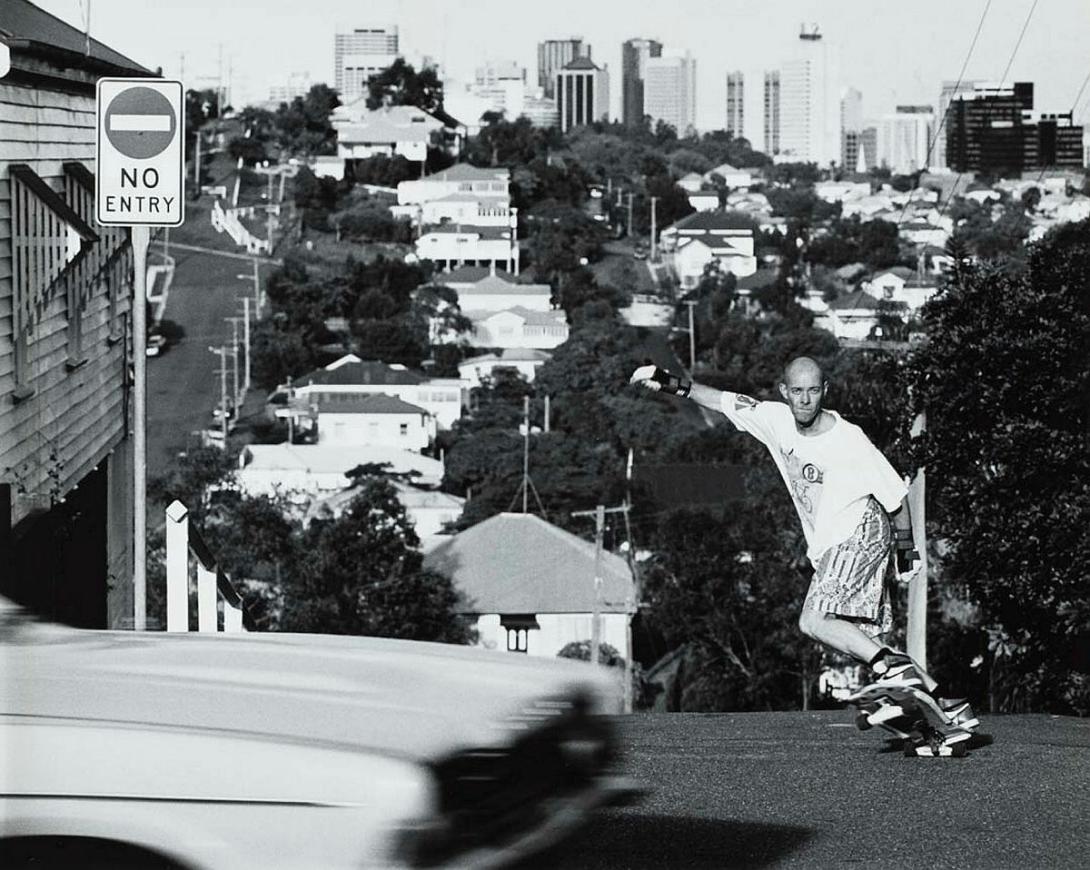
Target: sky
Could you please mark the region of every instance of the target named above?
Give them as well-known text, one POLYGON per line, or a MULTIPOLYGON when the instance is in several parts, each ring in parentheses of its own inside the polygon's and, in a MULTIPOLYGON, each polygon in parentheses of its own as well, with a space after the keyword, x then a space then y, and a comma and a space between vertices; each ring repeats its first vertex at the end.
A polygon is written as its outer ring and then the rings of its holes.
MULTIPOLYGON (((746 133, 759 142, 761 76, 791 54, 802 23, 816 23, 839 60, 841 85, 862 91, 864 118, 876 119, 899 104, 936 104, 942 80, 957 79, 985 7, 984 22, 964 78, 997 81, 1008 65, 1028 13, 1033 13, 1006 80, 1034 81, 1036 111, 1068 112, 1090 70, 1090 0, 1032 0, 709 0, 674 0, 667 4, 636 4, 630 0, 522 0, 388 0, 384 4, 329 0, 35 0, 39 6, 82 30, 89 4, 91 36, 150 68, 161 67, 166 78, 183 78, 187 87, 209 87, 229 66, 235 107, 267 98, 269 85, 286 82, 290 73, 309 71, 312 81, 333 82, 333 33, 363 26, 398 25, 401 51, 411 60, 425 54, 439 59, 446 74, 466 80, 484 61, 516 61, 528 69, 528 79, 536 85, 536 45, 542 39, 580 36, 591 44, 593 60, 610 68, 611 114, 620 116, 621 42, 640 35, 664 42, 664 56, 691 52, 697 63, 697 127, 703 130, 725 127, 726 72, 740 69, 746 76, 746 133)), ((1090 124, 1090 84, 1076 106, 1076 120, 1090 124)))

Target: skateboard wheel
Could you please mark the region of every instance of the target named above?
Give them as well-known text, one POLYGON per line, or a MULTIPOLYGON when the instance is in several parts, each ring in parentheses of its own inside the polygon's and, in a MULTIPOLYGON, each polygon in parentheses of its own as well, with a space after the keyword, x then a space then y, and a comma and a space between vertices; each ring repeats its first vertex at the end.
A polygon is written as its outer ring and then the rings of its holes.
POLYGON ((864 731, 869 730, 872 726, 867 713, 863 712, 856 713, 855 722, 856 726, 859 730, 864 731))

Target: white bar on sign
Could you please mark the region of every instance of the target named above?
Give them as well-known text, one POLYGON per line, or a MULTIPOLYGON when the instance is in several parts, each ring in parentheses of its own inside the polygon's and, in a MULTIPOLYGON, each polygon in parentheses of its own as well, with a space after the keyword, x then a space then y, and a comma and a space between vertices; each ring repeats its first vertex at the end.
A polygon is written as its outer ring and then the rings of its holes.
POLYGON ((169 132, 171 127, 171 117, 167 115, 133 115, 115 114, 109 116, 110 127, 112 131, 130 131, 169 132))

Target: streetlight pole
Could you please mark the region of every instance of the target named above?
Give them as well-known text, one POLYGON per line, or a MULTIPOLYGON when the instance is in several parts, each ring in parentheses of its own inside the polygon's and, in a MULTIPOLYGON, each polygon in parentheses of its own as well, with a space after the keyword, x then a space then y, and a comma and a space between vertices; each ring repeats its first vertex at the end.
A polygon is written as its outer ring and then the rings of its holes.
POLYGON ((651 262, 656 263, 658 259, 658 254, 656 230, 656 209, 658 197, 652 195, 651 200, 651 238, 650 242, 651 252, 651 262))
POLYGON ((244 390, 249 391, 251 384, 251 353, 250 349, 251 335, 250 312, 250 301, 249 297, 243 297, 244 317, 243 321, 244 325, 244 335, 243 339, 244 345, 244 390))
POLYGON ((233 390, 234 408, 235 418, 237 421, 240 411, 241 402, 238 357, 238 327, 240 318, 236 317, 230 317, 224 319, 231 323, 232 328, 233 390))
POLYGON ((689 334, 690 356, 690 376, 695 372, 695 338, 694 309, 698 303, 696 300, 685 300, 684 303, 688 308, 688 317, 689 325, 688 330, 689 334))

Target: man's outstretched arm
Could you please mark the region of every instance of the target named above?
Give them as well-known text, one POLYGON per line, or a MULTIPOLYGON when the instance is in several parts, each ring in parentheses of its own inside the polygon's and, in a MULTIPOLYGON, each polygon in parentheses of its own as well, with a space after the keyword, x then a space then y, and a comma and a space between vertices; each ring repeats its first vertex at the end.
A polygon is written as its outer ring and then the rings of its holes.
POLYGON ((719 390, 692 382, 671 374, 665 370, 651 364, 642 366, 635 370, 630 379, 630 383, 638 383, 649 389, 674 394, 685 397, 710 410, 721 413, 723 392, 719 390))

